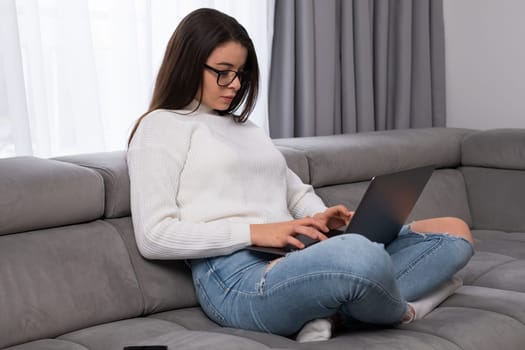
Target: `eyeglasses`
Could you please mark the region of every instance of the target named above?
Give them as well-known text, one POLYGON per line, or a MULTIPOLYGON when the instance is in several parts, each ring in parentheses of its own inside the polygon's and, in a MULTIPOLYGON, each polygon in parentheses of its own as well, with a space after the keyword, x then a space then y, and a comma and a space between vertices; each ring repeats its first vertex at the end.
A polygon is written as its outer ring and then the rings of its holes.
POLYGON ((242 83, 246 75, 245 71, 222 70, 220 70, 216 69, 204 63, 204 67, 216 73, 217 75, 217 85, 221 86, 222 87, 226 87, 228 86, 238 77, 241 83, 242 83))

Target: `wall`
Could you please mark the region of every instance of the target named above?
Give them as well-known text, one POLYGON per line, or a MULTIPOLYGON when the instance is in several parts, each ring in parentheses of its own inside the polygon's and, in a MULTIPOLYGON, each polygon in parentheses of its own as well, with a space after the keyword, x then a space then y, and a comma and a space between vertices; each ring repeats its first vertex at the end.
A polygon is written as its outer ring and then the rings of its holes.
POLYGON ((525 128, 525 22, 522 17, 525 12, 525 1, 519 0, 444 0, 445 35, 446 39, 447 119, 447 126, 483 129, 502 127, 510 127, 525 128))

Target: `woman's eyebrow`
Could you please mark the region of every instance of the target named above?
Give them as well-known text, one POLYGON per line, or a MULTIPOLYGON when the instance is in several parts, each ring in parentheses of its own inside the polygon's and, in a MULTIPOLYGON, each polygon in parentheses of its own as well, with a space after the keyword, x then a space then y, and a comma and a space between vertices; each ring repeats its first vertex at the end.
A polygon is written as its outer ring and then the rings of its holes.
POLYGON ((216 65, 224 66, 229 68, 233 68, 234 66, 233 64, 226 62, 219 62, 215 64, 218 64, 216 65))
MULTIPOLYGON (((223 66, 228 69, 234 69, 235 67, 234 65, 228 62, 219 62, 215 64, 219 66, 223 66)), ((244 70, 245 64, 244 64, 237 69, 239 70, 244 70)))

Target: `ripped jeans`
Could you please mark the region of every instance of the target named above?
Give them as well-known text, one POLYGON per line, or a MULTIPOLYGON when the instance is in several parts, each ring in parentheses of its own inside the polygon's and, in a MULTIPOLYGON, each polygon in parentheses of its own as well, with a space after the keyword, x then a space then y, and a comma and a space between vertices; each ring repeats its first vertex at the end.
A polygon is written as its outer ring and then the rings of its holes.
POLYGON ((245 250, 241 250, 230 255, 191 261, 194 285, 202 308, 211 319, 223 326, 252 330, 288 336, 297 332, 307 322, 314 319, 328 317, 338 313, 345 319, 352 319, 373 324, 395 324, 401 320, 406 311, 408 301, 416 300, 449 279, 467 263, 473 254, 473 247, 465 239, 447 235, 413 233, 406 224, 395 240, 387 246, 372 242, 360 235, 346 234, 330 238, 301 251, 291 252, 268 269, 269 263, 276 256, 245 250))

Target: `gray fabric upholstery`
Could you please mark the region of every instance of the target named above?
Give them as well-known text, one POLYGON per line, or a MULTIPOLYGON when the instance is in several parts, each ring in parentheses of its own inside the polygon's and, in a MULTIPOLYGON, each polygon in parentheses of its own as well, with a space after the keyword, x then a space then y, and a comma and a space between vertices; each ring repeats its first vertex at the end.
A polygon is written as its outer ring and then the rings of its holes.
POLYGON ((269 334, 238 329, 221 327, 209 319, 204 313, 200 307, 196 308, 188 308, 179 310, 175 310, 154 314, 149 317, 170 321, 181 325, 190 330, 195 330, 234 335, 255 340, 273 348, 295 348, 297 345, 294 340, 269 334))
POLYGON ((465 166, 475 166, 497 168, 525 170, 525 140, 523 136, 525 129, 494 129, 492 130, 478 131, 467 136, 462 143, 462 164, 465 166))
POLYGON ((103 220, 90 223, 10 235, 0 236, 0 306, 0 348, 41 338, 54 337, 72 330, 109 321, 138 316, 142 310, 142 301, 138 284, 130 262, 128 253, 120 237, 114 228, 103 220))
MULTIPOLYGON (((179 330, 185 330, 182 326, 166 321, 148 318, 134 318, 125 320, 108 323, 86 328, 60 336, 59 339, 65 340, 80 344, 91 350, 120 350, 127 345, 135 345, 145 340, 179 330)), ((163 345, 161 344, 150 344, 153 345, 163 345)))
POLYGON ((522 349, 525 342, 525 327, 520 321, 506 315, 474 308, 458 307, 447 307, 443 306, 438 308, 422 320, 406 325, 399 327, 403 329, 430 334, 447 339, 452 343, 463 349, 475 350, 480 349, 522 349))
POLYGON ((442 305, 446 307, 454 307, 458 308, 465 307, 483 310, 495 313, 501 313, 517 320, 525 324, 525 308, 515 307, 518 305, 525 305, 525 294, 518 292, 474 286, 464 286, 457 290, 456 293, 446 300, 442 305))
POLYGON ((187 308, 174 310, 153 314, 148 317, 156 318, 176 323, 188 329, 193 330, 200 330, 207 331, 216 330, 221 327, 209 319, 200 307, 191 307, 187 308))
POLYGON ((321 350, 367 350, 371 349, 386 350, 396 349, 409 350, 457 350, 461 348, 453 342, 442 337, 424 332, 416 332, 407 330, 367 327, 363 327, 363 329, 358 328, 349 330, 340 334, 336 334, 333 338, 325 342, 320 342, 304 343, 297 346, 298 349, 321 350))
POLYGON ((507 231, 518 231, 525 232, 524 207, 525 209, 525 184, 525 172, 516 170, 496 169, 492 168, 464 167, 461 169, 465 179, 472 217, 472 226, 476 229, 497 229, 507 231))
POLYGON ((32 157, 18 157, 0 160, 0 229, 0 234, 12 233, 89 221, 101 217, 104 210, 104 187, 103 182, 99 174, 89 169, 66 163, 32 157))
POLYGON ((408 221, 433 216, 455 216, 464 219, 473 229, 477 251, 467 266, 459 273, 465 285, 425 318, 409 325, 394 327, 376 327, 357 323, 325 342, 300 344, 291 339, 269 334, 221 327, 210 320, 198 306, 189 270, 183 261, 149 261, 141 257, 136 246, 129 210, 129 185, 124 152, 63 157, 59 161, 25 157, 0 160, 0 287, 0 348, 11 346, 11 350, 59 349, 67 350, 122 349, 123 345, 163 343, 174 349, 366 349, 468 349, 485 350, 502 349, 521 350, 525 341, 525 225, 522 214, 525 210, 525 173, 521 167, 525 130, 500 130, 476 132, 469 129, 438 129, 401 130, 363 134, 275 141, 289 165, 305 182, 311 183, 327 205, 342 203, 351 208, 356 207, 372 176, 411 167, 432 163, 438 165, 408 221), (477 152, 487 155, 488 163, 477 152))
POLYGON ((462 139, 469 131, 462 129, 447 129, 445 133, 442 128, 429 128, 427 129, 395 130, 379 132, 354 134, 350 137, 346 135, 340 135, 302 138, 298 139, 281 139, 275 140, 275 145, 291 147, 304 152, 309 161, 310 169, 311 184, 318 187, 368 180, 374 176, 396 171, 424 165, 435 164, 439 167, 457 167, 460 163, 460 143, 462 139))
POLYGON ((90 350, 85 347, 81 345, 67 341, 54 339, 47 339, 43 340, 40 340, 19 345, 3 349, 6 350, 90 350))
POLYGON ((296 150, 293 148, 285 146, 276 146, 286 159, 288 167, 298 175, 304 183, 310 183, 310 171, 307 158, 304 152, 296 150))
POLYGON ((136 245, 132 226, 131 217, 126 218, 107 220, 107 222, 115 227, 122 237, 127 247, 136 276, 141 289, 144 307, 143 314, 148 314, 186 307, 190 307, 198 305, 195 294, 190 269, 183 261, 147 260, 141 256, 136 245))
POLYGON ((189 331, 175 323, 153 318, 137 318, 100 325, 64 335, 59 338, 83 345, 91 350, 119 350, 128 345, 167 345, 169 349, 186 350, 201 349, 205 350, 212 349, 233 349, 244 350, 269 349, 262 344, 243 338, 222 334, 199 331, 189 331))
POLYGON ((100 173, 103 178, 105 187, 105 205, 104 216, 107 218, 118 218, 130 215, 130 194, 129 189, 130 183, 127 168, 126 155, 125 151, 116 151, 102 154, 88 154, 60 157, 54 158, 57 160, 68 162, 80 165, 84 167, 93 169, 100 173))
POLYGON ((200 331, 174 331, 174 332, 153 338, 146 341, 142 341, 143 344, 150 344, 154 343, 167 345, 169 349, 192 350, 207 350, 211 349, 224 350, 250 350, 269 349, 268 347, 258 342, 256 342, 246 338, 223 334, 215 333, 211 333, 200 331))

